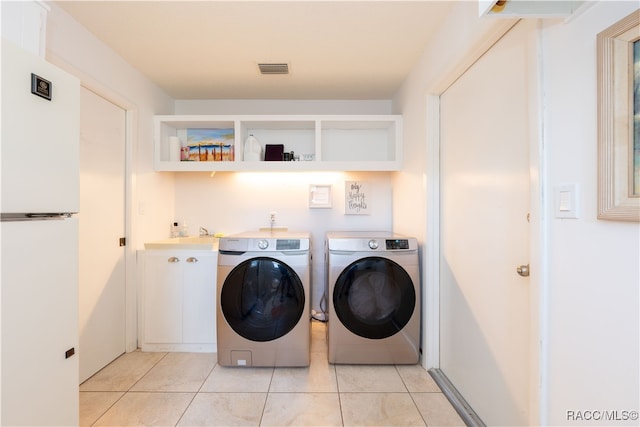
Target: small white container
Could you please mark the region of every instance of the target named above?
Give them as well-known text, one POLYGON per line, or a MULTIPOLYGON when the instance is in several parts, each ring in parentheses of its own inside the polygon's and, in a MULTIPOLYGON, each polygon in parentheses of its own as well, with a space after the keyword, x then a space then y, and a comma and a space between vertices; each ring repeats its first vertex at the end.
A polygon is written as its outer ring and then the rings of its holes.
POLYGON ((188 236, 188 227, 186 221, 183 221, 182 225, 179 228, 179 237, 184 237, 188 236))
POLYGON ((243 161, 262 161, 262 148, 258 140, 251 133, 245 141, 244 148, 244 152, 243 161))
POLYGON ((181 160, 181 144, 180 139, 176 136, 169 136, 169 161, 176 162, 181 160))

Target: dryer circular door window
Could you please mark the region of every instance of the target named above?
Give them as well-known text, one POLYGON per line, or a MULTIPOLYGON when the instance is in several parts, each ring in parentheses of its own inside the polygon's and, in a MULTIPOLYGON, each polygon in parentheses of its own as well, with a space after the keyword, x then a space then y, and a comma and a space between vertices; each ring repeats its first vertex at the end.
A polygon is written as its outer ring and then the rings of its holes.
POLYGON ((392 260, 379 257, 369 257, 355 261, 344 269, 335 283, 333 295, 334 310, 341 323, 350 331, 359 336, 371 339, 383 339, 391 336, 402 330, 409 321, 414 311, 416 300, 416 294, 413 282, 406 271, 392 260))
POLYGON ((305 303, 305 298, 303 285, 298 275, 287 265, 275 259, 267 257, 257 257, 245 261, 236 266, 229 274, 225 280, 221 290, 220 301, 222 313, 230 326, 237 334, 249 340, 263 342, 277 339, 285 335, 295 327, 302 317, 305 303))

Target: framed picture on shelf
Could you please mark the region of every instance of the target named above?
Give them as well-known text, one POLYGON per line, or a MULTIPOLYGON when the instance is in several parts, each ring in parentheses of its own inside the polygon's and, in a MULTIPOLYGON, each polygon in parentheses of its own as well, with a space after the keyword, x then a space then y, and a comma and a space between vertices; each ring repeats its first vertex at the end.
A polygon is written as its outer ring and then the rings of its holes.
POLYGON ((190 148, 189 155, 189 160, 208 161, 234 161, 234 129, 230 128, 226 129, 219 129, 189 128, 187 131, 187 143, 190 148))

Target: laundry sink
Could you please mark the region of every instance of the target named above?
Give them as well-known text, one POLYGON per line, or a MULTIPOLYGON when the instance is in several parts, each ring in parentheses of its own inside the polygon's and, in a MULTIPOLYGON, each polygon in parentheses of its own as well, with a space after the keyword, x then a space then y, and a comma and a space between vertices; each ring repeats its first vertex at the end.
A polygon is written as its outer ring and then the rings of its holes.
POLYGON ((213 236, 187 236, 185 237, 179 237, 166 239, 153 242, 145 243, 145 249, 152 249, 171 250, 184 249, 207 250, 217 250, 219 239, 213 236))

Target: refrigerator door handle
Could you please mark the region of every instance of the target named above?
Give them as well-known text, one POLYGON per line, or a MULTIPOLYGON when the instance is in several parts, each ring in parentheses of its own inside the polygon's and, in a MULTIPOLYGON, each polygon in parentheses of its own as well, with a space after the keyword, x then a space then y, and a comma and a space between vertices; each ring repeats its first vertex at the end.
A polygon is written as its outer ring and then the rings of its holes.
POLYGON ((41 220, 60 220, 70 218, 75 214, 71 212, 63 212, 61 213, 2 213, 0 219, 2 222, 9 221, 18 221, 41 220))
POLYGON ((26 214, 27 218, 34 219, 62 219, 69 218, 74 214, 72 213, 64 212, 66 213, 32 213, 26 214))

